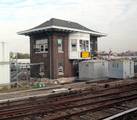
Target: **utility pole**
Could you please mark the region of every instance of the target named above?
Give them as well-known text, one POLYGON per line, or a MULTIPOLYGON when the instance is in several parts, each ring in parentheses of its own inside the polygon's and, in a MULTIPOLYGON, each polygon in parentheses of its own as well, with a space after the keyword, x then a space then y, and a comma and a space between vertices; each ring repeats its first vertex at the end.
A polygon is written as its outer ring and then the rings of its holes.
POLYGON ((2 61, 5 61, 5 42, 3 42, 5 41, 1 42, 2 46, 2 61))
POLYGON ((17 62, 18 58, 18 53, 16 53, 16 66, 17 78, 17 87, 18 89, 19 82, 18 73, 19 73, 18 66, 19 68, 18 64, 18 60, 17 62))

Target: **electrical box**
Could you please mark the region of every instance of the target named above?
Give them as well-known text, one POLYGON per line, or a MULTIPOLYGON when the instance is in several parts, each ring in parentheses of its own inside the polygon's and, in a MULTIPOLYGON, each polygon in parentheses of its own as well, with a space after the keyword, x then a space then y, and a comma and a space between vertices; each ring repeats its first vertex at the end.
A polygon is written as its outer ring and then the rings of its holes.
POLYGON ((108 72, 109 70, 108 77, 110 78, 114 78, 123 79, 130 78, 134 77, 134 61, 129 59, 113 59, 115 60, 110 60, 108 64, 108 72))
POLYGON ((102 60, 89 60, 85 61, 79 62, 79 79, 82 80, 87 80, 91 79, 92 80, 98 79, 102 79, 106 78, 105 79, 107 78, 108 70, 108 61, 102 60))

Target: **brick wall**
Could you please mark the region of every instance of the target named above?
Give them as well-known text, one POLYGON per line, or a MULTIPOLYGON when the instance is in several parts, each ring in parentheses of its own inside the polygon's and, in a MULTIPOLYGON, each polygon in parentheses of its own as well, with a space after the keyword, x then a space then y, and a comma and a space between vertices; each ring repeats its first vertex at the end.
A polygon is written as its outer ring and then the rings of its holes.
MULTIPOLYGON (((50 79, 55 79, 61 77, 71 77, 76 75, 75 68, 75 66, 73 66, 73 61, 70 61, 68 58, 68 34, 70 33, 60 32, 50 32, 50 34, 48 33, 40 33, 34 34, 30 36, 30 53, 31 63, 39 63, 43 62, 45 67, 45 77, 52 78, 50 79), (41 39, 45 39, 43 38, 48 38, 49 42, 48 40, 49 49, 48 53, 35 53, 33 46, 35 45, 35 40, 41 39), (63 61, 64 67, 64 75, 58 75, 58 62, 61 62, 59 61, 63 61), (63 40, 63 53, 58 53, 57 39, 60 38, 63 40)), ((32 77, 36 76, 38 77, 39 67, 34 65, 35 66, 31 66, 31 73, 32 77)))

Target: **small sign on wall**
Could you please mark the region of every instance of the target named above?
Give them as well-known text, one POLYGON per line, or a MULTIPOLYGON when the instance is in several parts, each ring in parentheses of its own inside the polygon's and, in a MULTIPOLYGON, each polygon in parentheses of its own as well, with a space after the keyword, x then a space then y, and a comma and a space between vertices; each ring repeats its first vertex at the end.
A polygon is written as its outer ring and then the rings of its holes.
POLYGON ((82 51, 84 52, 81 52, 81 57, 84 58, 89 58, 90 56, 90 52, 86 51, 82 51))

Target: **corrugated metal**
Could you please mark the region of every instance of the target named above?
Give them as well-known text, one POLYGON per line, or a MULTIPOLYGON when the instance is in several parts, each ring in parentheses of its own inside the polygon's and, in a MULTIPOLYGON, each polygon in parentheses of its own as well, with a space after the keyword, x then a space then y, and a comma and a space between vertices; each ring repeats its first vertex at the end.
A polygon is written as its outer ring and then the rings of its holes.
POLYGON ((134 62, 132 60, 124 59, 116 59, 118 60, 113 60, 109 61, 108 68, 109 73, 108 76, 110 78, 114 78, 123 79, 130 78, 134 77, 134 62))
POLYGON ((103 79, 107 77, 108 71, 108 62, 104 60, 88 60, 90 61, 80 62, 79 65, 79 79, 85 80, 90 79, 103 79))

